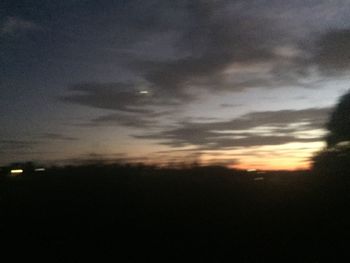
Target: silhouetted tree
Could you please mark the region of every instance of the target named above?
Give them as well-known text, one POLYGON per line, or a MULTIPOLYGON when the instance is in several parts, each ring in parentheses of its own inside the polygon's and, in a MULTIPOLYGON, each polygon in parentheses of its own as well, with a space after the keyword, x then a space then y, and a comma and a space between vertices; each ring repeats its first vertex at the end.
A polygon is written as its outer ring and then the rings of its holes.
POLYGON ((327 125, 327 127, 329 134, 327 137, 327 147, 330 148, 334 147, 340 144, 346 144, 350 142, 350 92, 342 96, 337 106, 333 112, 327 125))
POLYGON ((319 173, 330 174, 344 174, 350 170, 350 91, 348 93, 342 96, 339 101, 337 105, 331 115, 329 121, 326 126, 328 133, 326 137, 326 148, 314 156, 313 161, 313 169, 319 173))

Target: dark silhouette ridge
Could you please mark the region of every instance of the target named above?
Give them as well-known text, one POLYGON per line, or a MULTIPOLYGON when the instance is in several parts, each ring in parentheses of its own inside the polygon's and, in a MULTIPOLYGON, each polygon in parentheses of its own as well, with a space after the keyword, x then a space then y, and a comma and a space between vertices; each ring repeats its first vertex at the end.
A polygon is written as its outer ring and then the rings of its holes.
MULTIPOLYGON (((319 247, 327 246, 330 239, 335 244, 334 235, 347 236, 349 218, 339 204, 350 199, 350 193, 344 188, 323 183, 322 177, 308 176, 308 171, 250 173, 246 171, 232 170, 218 166, 210 167, 160 168, 141 165, 99 164, 47 168, 45 172, 37 176, 33 174, 15 177, 8 176, 0 177, 0 208, 2 212, 0 219, 1 238, 7 242, 5 252, 10 248, 50 258, 52 262, 64 262, 68 258, 79 259, 95 257, 99 260, 109 258, 123 262, 137 262, 157 259, 166 262, 180 262, 190 258, 198 261, 223 262, 229 258, 241 262, 260 262, 259 258, 265 253, 275 254, 279 250, 287 252, 292 250, 297 262, 316 262, 323 257, 319 247), (308 255, 299 254, 304 244, 307 249, 308 255)), ((12 259, 20 253, 12 253, 12 259)))

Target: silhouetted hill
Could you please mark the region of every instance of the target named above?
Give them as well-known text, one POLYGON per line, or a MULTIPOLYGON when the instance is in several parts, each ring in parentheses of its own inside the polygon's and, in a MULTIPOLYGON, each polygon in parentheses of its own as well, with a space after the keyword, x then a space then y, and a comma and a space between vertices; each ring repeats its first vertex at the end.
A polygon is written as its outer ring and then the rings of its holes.
MULTIPOLYGON (((7 243, 5 251, 9 249, 36 254, 52 261, 81 260, 85 258, 100 260, 111 258, 125 262, 132 262, 160 260, 167 262, 190 260, 216 262, 222 262, 235 259, 239 262, 262 262, 261 258, 269 254, 276 255, 279 250, 289 254, 288 258, 303 262, 317 262, 324 257, 322 248, 339 248, 350 233, 349 229, 350 217, 347 212, 350 199, 349 184, 339 183, 329 180, 325 177, 312 176, 306 172, 287 172, 283 176, 276 173, 253 174, 242 171, 234 171, 219 167, 196 167, 184 169, 160 169, 144 166, 92 165, 76 167, 52 168, 37 176, 3 177, 0 181, 1 230, 2 238, 7 243)), ((333 254, 334 260, 340 254, 333 254)))

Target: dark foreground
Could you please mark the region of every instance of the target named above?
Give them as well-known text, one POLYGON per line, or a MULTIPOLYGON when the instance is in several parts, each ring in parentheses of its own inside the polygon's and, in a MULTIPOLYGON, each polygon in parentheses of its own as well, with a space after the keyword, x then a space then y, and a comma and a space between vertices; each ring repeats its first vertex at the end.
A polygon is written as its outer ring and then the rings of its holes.
POLYGON ((49 171, 39 176, 4 178, 0 180, 0 202, 1 214, 0 223, 1 239, 6 242, 2 249, 2 253, 11 253, 12 260, 19 256, 32 256, 52 262, 82 261, 86 259, 93 259, 103 262, 108 258, 123 262, 137 262, 161 260, 165 262, 181 262, 189 260, 197 262, 270 262, 270 256, 282 255, 282 261, 307 262, 319 262, 323 261, 338 262, 347 251, 350 238, 350 217, 349 213, 350 197, 350 181, 345 178, 323 177, 308 174, 275 176, 266 174, 264 180, 254 181, 252 176, 230 175, 219 169, 192 169, 180 171, 170 170, 157 171, 146 168, 100 169, 96 167, 84 167, 49 171))

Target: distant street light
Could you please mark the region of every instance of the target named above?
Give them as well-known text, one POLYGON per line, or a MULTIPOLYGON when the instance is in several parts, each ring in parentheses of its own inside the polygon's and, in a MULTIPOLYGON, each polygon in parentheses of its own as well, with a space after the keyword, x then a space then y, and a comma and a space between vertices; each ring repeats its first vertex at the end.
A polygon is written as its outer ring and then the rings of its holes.
POLYGON ((22 174, 23 173, 23 169, 13 169, 10 171, 11 175, 15 175, 22 174))

